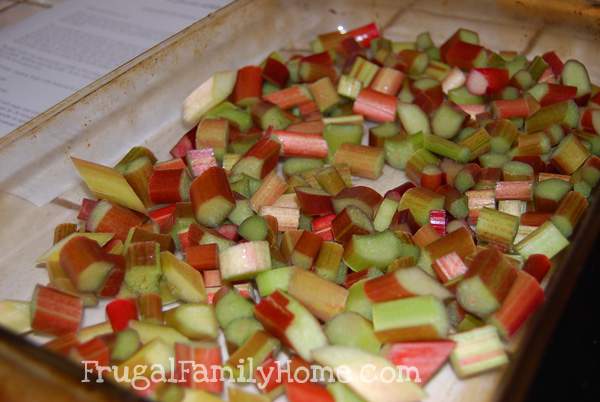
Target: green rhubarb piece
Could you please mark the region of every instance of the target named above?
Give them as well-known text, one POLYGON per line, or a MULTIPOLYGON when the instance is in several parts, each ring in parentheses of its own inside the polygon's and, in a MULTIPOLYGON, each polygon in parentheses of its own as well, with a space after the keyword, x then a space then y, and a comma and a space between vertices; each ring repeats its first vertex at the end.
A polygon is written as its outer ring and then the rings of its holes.
POLYGON ((459 105, 464 105, 483 104, 485 99, 481 96, 471 94, 465 86, 462 86, 457 88, 453 89, 448 92, 448 99, 452 102, 459 105))
POLYGON ((393 122, 386 122, 374 127, 370 129, 370 134, 378 138, 384 139, 396 136, 396 135, 400 134, 400 128, 397 123, 393 122))
POLYGON ((239 108, 230 102, 225 101, 208 111, 204 118, 221 118, 227 120, 241 131, 244 132, 248 131, 253 125, 252 117, 248 111, 239 108))
POLYGON ((364 279, 353 284, 349 289, 348 298, 347 298, 345 310, 349 312, 354 312, 360 315, 368 320, 372 320, 372 303, 366 295, 364 289, 364 285, 367 279, 364 279))
POLYGON ((404 80, 402 87, 398 95, 398 98, 399 102, 407 103, 411 103, 413 102, 415 98, 411 91, 409 83, 409 80, 404 80))
POLYGON ((500 98, 504 100, 514 100, 518 99, 521 95, 520 90, 514 87, 510 86, 508 86, 503 89, 500 93, 500 98))
POLYGON ((231 321, 224 329, 224 336, 228 343, 234 345, 235 347, 239 347, 245 343, 255 333, 264 329, 261 323, 254 318, 247 317, 243 317, 231 321))
POLYGON ((580 182, 575 183, 573 187, 573 190, 579 193, 586 198, 590 197, 592 191, 592 187, 587 182, 583 181, 578 181, 580 182))
POLYGON ((376 64, 371 62, 362 57, 357 57, 353 65, 349 74, 350 76, 359 80, 364 86, 364 87, 368 87, 371 83, 378 71, 380 67, 376 64))
POLYGON ((521 71, 526 68, 528 62, 526 57, 522 55, 517 55, 510 60, 509 59, 505 65, 505 67, 509 72, 509 77, 513 78, 517 72, 521 71))
POLYGON ((462 378, 471 376, 482 372, 500 367, 508 363, 508 358, 505 352, 504 347, 498 335, 497 328, 488 325, 469 331, 451 335, 450 339, 457 343, 450 356, 450 361, 454 370, 458 376, 462 378))
POLYGON ((402 243, 391 231, 387 230, 382 232, 363 235, 353 235, 351 240, 344 250, 344 263, 354 271, 360 271, 372 267, 383 269, 394 260, 399 257, 402 243))
POLYGON ((182 334, 190 339, 199 340, 214 340, 218 336, 219 328, 212 305, 206 304, 197 304, 187 303, 166 311, 164 315, 165 321, 167 325, 176 329, 182 334))
POLYGON ((551 259, 557 254, 569 245, 569 242, 551 221, 546 221, 523 239, 515 245, 515 250, 526 260, 531 254, 543 254, 551 259))
POLYGON ((256 135, 246 135, 242 137, 230 142, 228 146, 230 152, 235 154, 242 155, 244 154, 257 143, 260 137, 256 135))
POLYGON ((273 106, 263 114, 260 118, 260 125, 262 130, 265 130, 271 127, 276 130, 282 130, 288 127, 291 123, 291 121, 278 106, 273 106))
POLYGON ((29 302, 6 300, 4 300, 0 302, 0 327, 7 329, 17 334, 22 334, 31 331, 31 307, 29 302))
POLYGON ((285 331, 285 336, 296 352, 300 357, 308 361, 312 360, 311 352, 316 349, 327 345, 327 339, 321 328, 319 321, 299 302, 294 298, 286 294, 283 296, 289 301, 285 307, 294 316, 292 324, 287 327, 285 331))
POLYGON ((244 318, 254 318, 254 304, 242 296, 235 290, 230 290, 219 299, 215 306, 215 315, 220 327, 225 328, 232 322, 237 319, 244 318))
POLYGON ((333 398, 335 402, 367 402, 361 398, 348 387, 344 384, 339 382, 335 382, 333 383, 329 383, 326 388, 333 398))
POLYGON ((398 201, 393 200, 388 198, 384 198, 378 208, 373 222, 373 226, 376 231, 380 232, 386 230, 390 225, 392 221, 393 217, 397 210, 398 205, 398 201))
POLYGON ((521 70, 516 72, 512 78, 516 83, 519 87, 525 90, 530 89, 535 83, 535 82, 531 74, 528 70, 523 69, 521 70))
POLYGON ((166 344, 172 346, 176 343, 189 343, 190 339, 185 336, 175 329, 167 326, 143 321, 134 321, 129 321, 129 327, 135 331, 136 331, 142 344, 146 344, 154 340, 160 340, 166 344))
POLYGON ((363 83, 357 78, 347 75, 341 75, 338 84, 337 89, 337 93, 342 96, 355 100, 358 96, 363 87, 363 83))
POLYGON ((219 261, 221 276, 224 281, 236 281, 254 278, 260 272, 271 269, 271 261, 269 243, 266 241, 248 241, 230 247, 219 253, 219 261))
POLYGON ((432 130, 434 134, 443 138, 449 139, 454 137, 460 129, 465 118, 465 113, 447 104, 443 104, 433 113, 432 120, 432 130))
POLYGON ((429 33, 430 32, 423 32, 419 34, 418 34, 416 39, 415 46, 417 50, 422 51, 434 46, 434 44, 429 33))
POLYGON ((415 152, 423 147, 423 136, 422 132, 399 139, 390 139, 384 142, 384 153, 386 162, 391 166, 398 169, 404 169, 407 162, 413 154, 415 152))
POLYGON ((302 173, 303 172, 323 168, 324 164, 323 160, 319 159, 309 158, 289 158, 284 161, 282 167, 283 172, 286 176, 290 176, 302 173))
POLYGON ((372 324, 359 314, 352 312, 346 312, 338 315, 326 323, 324 330, 329 342, 333 345, 337 345, 355 347, 374 354, 378 354, 381 348, 381 343, 375 335, 372 324))
MULTIPOLYGON (((428 56, 430 65, 435 62, 439 62, 441 59, 441 52, 439 48, 437 47, 431 47, 425 50, 425 54, 428 56)), ((444 79, 441 77, 437 77, 435 78, 444 79)))
POLYGON ((529 71, 534 82, 538 82, 540 78, 549 66, 547 62, 540 56, 535 56, 529 65, 527 69, 529 71))
POLYGON ((476 133, 476 132, 480 130, 474 127, 465 127, 460 130, 455 139, 456 142, 459 143, 469 138, 476 133))
POLYGON ((244 220, 238 227, 238 232, 240 236, 249 241, 260 240, 265 240, 267 236, 268 232, 268 228, 267 224, 265 220, 262 216, 254 215, 244 220))
POLYGON ((519 217, 490 208, 485 207, 480 210, 476 228, 476 233, 479 240, 497 245, 506 250, 511 248, 519 227, 519 217))
POLYGON ((379 339, 383 341, 409 341, 430 340, 446 338, 449 328, 449 322, 444 304, 432 295, 422 296, 410 297, 386 302, 373 304, 373 325, 379 339))
POLYGON ((478 318, 473 315, 467 313, 463 319, 460 322, 457 327, 457 331, 460 332, 464 332, 469 331, 476 328, 481 327, 485 325, 485 322, 478 318))
POLYGON ((471 153, 469 149, 454 142, 436 135, 424 135, 424 140, 423 144, 424 148, 431 152, 451 159, 461 163, 467 163, 471 158, 471 153))
POLYGON ((340 125, 336 124, 328 124, 324 126, 323 137, 326 140, 328 148, 328 159, 331 160, 340 146, 344 143, 361 144, 363 133, 363 126, 354 124, 344 124, 340 125))
POLYGON ((532 166, 526 163, 518 161, 508 161, 502 165, 503 177, 505 181, 509 178, 514 177, 533 178, 534 174, 534 170, 533 170, 532 166))
POLYGON ((572 101, 565 101, 563 102, 555 103, 541 108, 532 115, 527 118, 525 122, 525 131, 528 133, 532 133, 542 131, 551 126, 557 124, 564 124, 574 128, 577 124, 579 117, 579 111, 576 103, 572 101))
POLYGON ((159 284, 162 273, 160 261, 160 247, 158 243, 154 242, 142 242, 130 245, 127 250, 127 266, 124 281, 128 288, 137 294, 150 293, 159 293, 159 284))
POLYGON ((398 210, 409 209, 415 220, 419 225, 423 226, 429 222, 429 215, 432 210, 436 210, 443 209, 444 205, 444 196, 443 196, 425 188, 415 187, 406 191, 400 200, 398 210))
POLYGON ((571 183, 561 179, 551 178, 537 183, 534 190, 534 197, 537 209, 542 210, 545 203, 552 202, 557 206, 561 199, 570 191, 572 187, 571 183))
POLYGON ((564 85, 573 86, 577 88, 576 96, 580 97, 591 93, 592 87, 586 67, 578 61, 572 59, 565 62, 561 76, 561 80, 564 85))
MULTIPOLYGON (((207 298, 203 277, 201 273, 168 251, 165 251, 160 254, 161 262, 161 267, 163 271, 163 279, 166 283, 169 291, 173 296, 182 301, 196 303, 206 302, 207 298)), ((163 302, 167 300, 163 299, 163 302)))
POLYGON ((294 268, 289 266, 269 270, 260 273, 255 279, 260 296, 265 297, 278 290, 287 291, 291 276, 294 268))
POLYGON ((234 208, 228 216, 228 219, 234 224, 239 226, 247 219, 255 214, 250 205, 249 200, 245 199, 237 200, 234 208))
POLYGON ((502 154, 491 153, 487 153, 479 156, 479 160, 481 167, 486 168, 502 168, 510 159, 508 155, 502 154))
POLYGON ((140 338, 138 334, 135 330, 131 329, 126 329, 115 333, 115 337, 112 349, 111 350, 111 361, 116 362, 121 362, 126 360, 130 357, 140 348, 141 344, 140 338))
POLYGON ((265 80, 263 83, 262 88, 262 96, 265 97, 271 94, 280 90, 281 90, 281 88, 275 84, 265 80))
POLYGON ((403 127, 408 134, 415 134, 420 132, 426 134, 430 134, 431 131, 428 117, 418 105, 399 102, 397 108, 398 114, 403 127))

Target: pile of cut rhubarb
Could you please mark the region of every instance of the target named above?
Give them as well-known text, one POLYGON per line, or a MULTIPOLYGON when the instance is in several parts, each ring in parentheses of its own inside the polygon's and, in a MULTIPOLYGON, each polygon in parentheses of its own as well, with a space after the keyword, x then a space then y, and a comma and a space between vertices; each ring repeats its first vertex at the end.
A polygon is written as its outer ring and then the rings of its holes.
POLYGON ((438 48, 425 32, 409 43, 383 39, 374 23, 356 29, 319 35, 311 44, 314 53, 285 57, 273 52, 261 64, 216 73, 183 101, 183 120, 192 129, 171 148, 172 159, 159 162, 150 149, 135 146, 114 168, 74 158, 73 163, 94 198, 83 199, 76 223, 63 223, 55 229, 53 247, 37 260, 48 269, 49 284, 36 286, 31 302, 4 301, 0 305, 0 323, 16 331, 54 336, 44 347, 77 361, 93 360, 122 369, 141 364, 174 367, 178 383, 155 381, 140 394, 166 402, 221 401, 227 384, 229 402, 268 401, 285 393, 290 402, 398 402, 424 399, 427 382, 448 362, 461 379, 506 365, 509 360, 508 344, 544 301, 543 287, 553 273, 553 258, 566 249, 600 176, 600 89, 591 83, 584 65, 549 52, 531 59, 512 51, 495 52, 480 45, 477 33, 461 28, 438 48), (262 374, 287 359, 293 372, 318 365, 337 369, 335 381, 295 381, 262 374), (404 171, 408 181, 395 183, 384 195, 367 186, 353 186, 353 176, 377 181, 386 165, 404 171), (214 376, 198 381, 178 364, 186 361, 209 367, 225 367, 236 384, 214 376), (106 322, 80 329, 84 308, 94 306, 106 298, 106 322), (405 367, 404 381, 389 381, 390 371, 405 367), (256 391, 240 388, 240 378, 255 379, 256 391), (360 368, 371 367, 364 379, 360 368))

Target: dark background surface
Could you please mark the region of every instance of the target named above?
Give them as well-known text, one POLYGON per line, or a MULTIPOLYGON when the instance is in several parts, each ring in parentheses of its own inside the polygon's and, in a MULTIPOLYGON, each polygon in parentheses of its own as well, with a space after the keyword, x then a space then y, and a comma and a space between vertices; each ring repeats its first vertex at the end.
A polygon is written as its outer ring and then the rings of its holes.
POLYGON ((563 401, 567 402, 584 401, 600 401, 600 243, 597 238, 594 249, 578 279, 577 284, 542 358, 538 371, 529 391, 527 401, 563 401))

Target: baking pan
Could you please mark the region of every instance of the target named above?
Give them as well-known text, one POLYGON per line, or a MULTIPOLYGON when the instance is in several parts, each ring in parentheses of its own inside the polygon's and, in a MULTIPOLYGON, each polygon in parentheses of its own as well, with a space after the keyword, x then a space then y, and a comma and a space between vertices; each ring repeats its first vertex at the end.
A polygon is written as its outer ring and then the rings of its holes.
MULTIPOLYGON (((168 150, 188 128, 181 122, 181 103, 190 91, 218 70, 231 69, 258 62, 274 49, 296 54, 308 50, 308 42, 318 33, 330 31, 340 26, 353 27, 372 21, 377 22, 386 38, 411 41, 420 32, 428 30, 438 45, 460 27, 477 30, 484 45, 496 50, 517 50, 529 56, 553 49, 564 59, 575 58, 587 65, 593 82, 600 82, 600 65, 597 61, 597 10, 586 2, 548 2, 546 9, 537 1, 454 1, 432 0, 410 1, 347 1, 239 0, 180 32, 63 101, 0 140, 0 299, 29 300, 35 283, 47 283, 46 271, 35 267, 35 259, 50 246, 54 227, 60 223, 74 221, 80 200, 86 193, 69 160, 70 155, 106 164, 115 163, 131 146, 143 144, 154 150, 159 158, 166 158, 168 150), (570 3, 568 25, 560 26, 553 21, 556 3, 570 3)), ((447 364, 426 387, 429 401, 518 401, 523 398, 550 335, 597 235, 600 217, 598 197, 595 193, 591 206, 572 240, 572 245, 559 258, 559 262, 546 288, 547 301, 510 345, 511 363, 507 367, 466 380, 458 380, 447 364)), ((30 342, 39 343, 40 339, 23 339, 0 331, 0 401, 12 401, 4 374, 22 372, 34 382, 38 378, 66 381, 69 387, 48 386, 57 397, 63 387, 66 394, 62 400, 131 400, 119 388, 105 383, 96 385, 88 391, 101 399, 72 394, 83 373, 73 365, 36 348, 30 342), (31 362, 17 365, 18 360, 31 362)), ((403 173, 386 167, 383 179, 368 184, 382 192, 407 180, 403 173)), ((86 312, 85 325, 104 321, 103 304, 86 312)))

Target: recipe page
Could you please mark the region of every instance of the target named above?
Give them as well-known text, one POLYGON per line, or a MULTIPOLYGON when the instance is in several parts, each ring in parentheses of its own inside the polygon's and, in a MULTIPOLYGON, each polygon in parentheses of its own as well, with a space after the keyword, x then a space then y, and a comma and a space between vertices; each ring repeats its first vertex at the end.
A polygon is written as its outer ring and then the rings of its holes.
POLYGON ((230 0, 104 0, 100 2, 92 0, 66 0, 52 8, 41 12, 19 23, 0 30, 0 138, 68 96, 163 40, 210 13, 227 4, 230 0))

